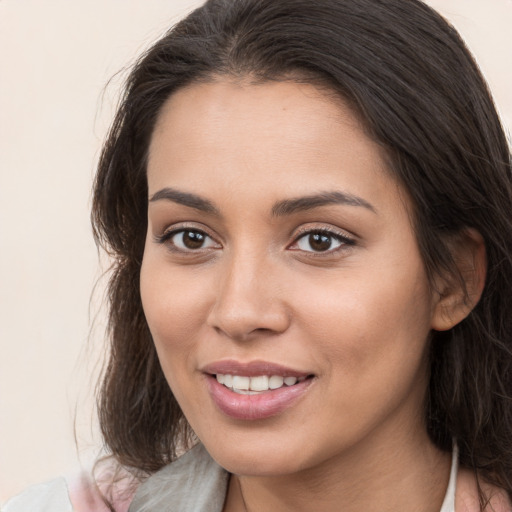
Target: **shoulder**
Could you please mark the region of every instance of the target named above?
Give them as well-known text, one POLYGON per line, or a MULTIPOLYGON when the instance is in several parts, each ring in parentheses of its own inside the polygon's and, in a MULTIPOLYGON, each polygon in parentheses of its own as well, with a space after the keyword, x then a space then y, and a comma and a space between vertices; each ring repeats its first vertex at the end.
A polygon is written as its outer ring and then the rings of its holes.
MULTIPOLYGON (((478 487, 474 473, 470 470, 465 468, 460 468, 458 473, 456 489, 455 512, 480 512, 478 491, 478 487)), ((493 485, 481 482, 482 489, 488 501, 485 512, 512 512, 512 505, 506 491, 493 485)))
POLYGON ((116 512, 127 512, 139 481, 128 472, 121 468, 112 458, 108 458, 105 464, 100 465, 100 471, 96 472, 94 479, 91 472, 81 472, 68 480, 69 495, 73 508, 73 512, 109 512, 110 510, 106 503, 110 503, 114 508, 116 512))
POLYGON ((73 507, 70 500, 67 484, 65 478, 59 478, 52 481, 30 487, 18 495, 9 500, 2 509, 3 512, 73 512, 73 507))
POLYGON ((42 484, 35 485, 28 488, 20 494, 9 500, 1 510, 5 512, 109 512, 110 508, 106 504, 103 496, 107 496, 114 506, 116 512, 127 512, 135 490, 133 480, 124 475, 119 476, 119 472, 115 474, 118 477, 114 483, 110 478, 114 475, 103 473, 99 485, 91 478, 90 473, 81 472, 68 478, 61 477, 42 484))

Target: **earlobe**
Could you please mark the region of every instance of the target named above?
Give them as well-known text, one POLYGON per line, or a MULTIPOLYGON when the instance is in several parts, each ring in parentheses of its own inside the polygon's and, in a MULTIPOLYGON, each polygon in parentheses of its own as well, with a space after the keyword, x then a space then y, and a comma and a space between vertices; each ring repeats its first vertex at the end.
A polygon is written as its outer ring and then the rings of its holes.
POLYGON ((454 260, 458 270, 458 275, 454 275, 447 278, 438 278, 436 295, 432 320, 432 330, 445 331, 451 329, 469 315, 480 299, 485 283, 487 267, 487 259, 484 239, 479 232, 471 228, 466 228, 454 239, 452 252, 454 260))

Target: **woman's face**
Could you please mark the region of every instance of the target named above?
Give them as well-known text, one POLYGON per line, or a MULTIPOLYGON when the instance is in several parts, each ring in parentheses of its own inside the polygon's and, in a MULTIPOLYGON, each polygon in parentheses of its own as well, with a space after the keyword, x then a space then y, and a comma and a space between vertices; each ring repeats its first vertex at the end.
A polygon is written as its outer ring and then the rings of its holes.
POLYGON ((149 223, 141 276, 141 292, 144 309, 166 379, 193 429, 215 459, 228 470, 240 474, 286 474, 381 453, 397 454, 404 443, 428 442, 422 416, 427 377, 427 340, 438 300, 431 294, 411 223, 407 195, 386 170, 381 148, 366 136, 352 110, 309 85, 286 82, 252 85, 220 81, 187 87, 174 94, 164 106, 151 141, 148 165, 149 223))

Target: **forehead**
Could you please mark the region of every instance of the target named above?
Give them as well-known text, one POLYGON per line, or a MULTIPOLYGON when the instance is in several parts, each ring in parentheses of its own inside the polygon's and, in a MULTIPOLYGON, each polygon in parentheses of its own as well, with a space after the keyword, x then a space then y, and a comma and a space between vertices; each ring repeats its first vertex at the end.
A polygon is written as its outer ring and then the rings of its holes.
MULTIPOLYGON (((181 107, 188 112, 195 111, 207 112, 211 116, 222 116, 228 113, 234 117, 238 114, 242 117, 251 111, 254 121, 260 123, 266 119, 267 107, 273 108, 274 121, 281 119, 280 113, 296 114, 298 118, 320 112, 333 123, 343 121, 355 124, 359 123, 352 111, 346 106, 346 102, 331 89, 327 87, 293 80, 253 82, 246 80, 231 80, 227 78, 219 77, 206 82, 193 83, 174 92, 163 105, 159 118, 159 122, 172 111, 175 116, 182 114, 181 107)), ((245 121, 252 120, 244 117, 245 121)))
POLYGON ((342 100, 312 85, 293 82, 270 82, 254 85, 218 81, 210 83, 195 84, 178 91, 169 98, 162 108, 151 140, 148 164, 148 181, 150 193, 167 186, 179 187, 192 192, 203 193, 205 189, 210 193, 227 186, 241 194, 246 189, 255 193, 264 190, 275 200, 281 199, 280 195, 299 195, 327 189, 341 189, 359 196, 369 195, 375 197, 386 188, 392 187, 396 194, 397 186, 387 169, 382 148, 366 135, 364 128, 356 115, 342 100))
POLYGON ((163 141, 169 150, 173 149, 172 137, 181 144, 186 143, 186 147, 205 146, 220 150, 234 144, 242 151, 257 147, 270 149, 278 142, 283 152, 291 146, 296 150, 302 148, 311 152, 317 147, 320 153, 324 144, 318 144, 320 138, 327 143, 334 137, 333 128, 343 126, 347 128, 345 136, 352 136, 362 142, 367 142, 362 125, 354 114, 342 100, 311 85, 289 81, 281 82, 265 82, 256 85, 229 81, 215 81, 211 83, 194 84, 175 92, 162 107, 154 130, 150 148, 150 158, 154 156, 156 144, 163 141))

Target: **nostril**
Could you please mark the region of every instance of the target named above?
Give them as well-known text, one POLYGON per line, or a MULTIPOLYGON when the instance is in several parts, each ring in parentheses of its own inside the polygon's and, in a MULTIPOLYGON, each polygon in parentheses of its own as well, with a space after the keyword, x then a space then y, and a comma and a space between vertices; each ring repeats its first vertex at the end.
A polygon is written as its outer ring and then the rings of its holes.
MULTIPOLYGON (((221 319, 217 318, 217 322, 210 322, 210 325, 219 336, 226 337, 235 341, 249 341, 256 338, 269 337, 273 337, 282 333, 287 327, 287 322, 275 323, 275 328, 261 326, 257 326, 257 323, 247 318, 236 318, 232 317, 230 318, 221 319)), ((268 321, 268 325, 272 324, 268 321)))

